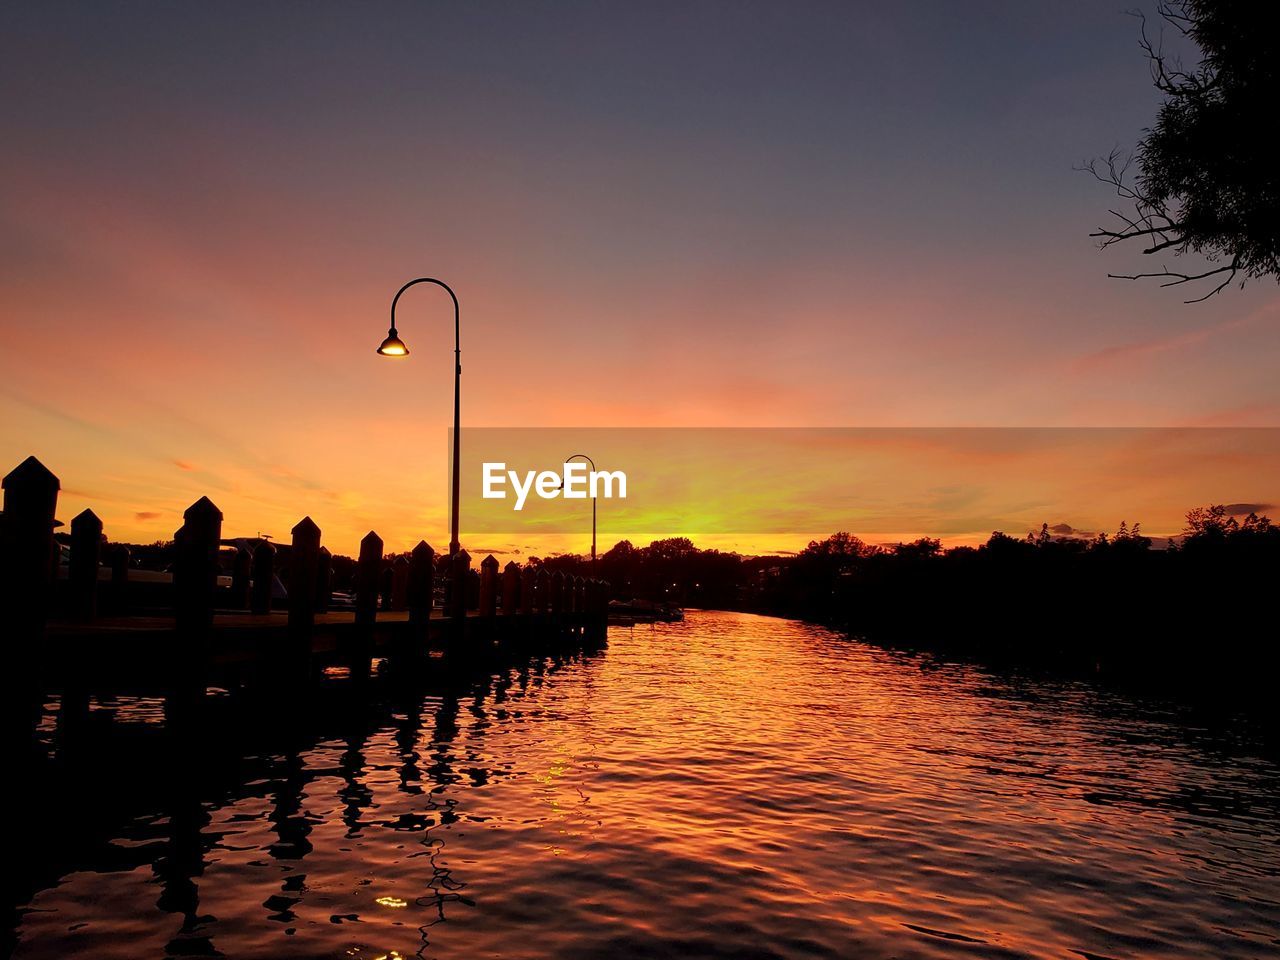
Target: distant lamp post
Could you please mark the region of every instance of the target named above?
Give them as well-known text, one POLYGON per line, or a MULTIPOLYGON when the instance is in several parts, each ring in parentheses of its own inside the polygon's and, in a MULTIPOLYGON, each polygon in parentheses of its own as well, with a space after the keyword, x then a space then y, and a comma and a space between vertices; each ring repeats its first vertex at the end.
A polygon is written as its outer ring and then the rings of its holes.
POLYGON ((461 365, 460 360, 459 309, 457 297, 449 286, 440 280, 429 278, 417 278, 403 285, 394 296, 391 306, 391 322, 388 335, 377 349, 378 354, 389 357, 406 357, 409 353, 408 348, 398 335, 396 324, 396 306, 401 296, 409 287, 422 283, 430 283, 442 287, 450 296, 454 309, 455 331, 455 367, 453 421, 453 445, 450 556, 459 552, 460 445, 460 423, 459 410, 461 365))
MULTIPOLYGON (((592 532, 591 555, 592 565, 593 571, 596 565, 597 545, 596 541, 597 499, 593 494, 592 499, 592 532)), ((575 454, 564 461, 566 464, 575 459, 581 458, 590 464, 592 474, 597 470, 592 459, 584 454, 575 454)), ((562 479, 561 488, 565 485, 562 479)))

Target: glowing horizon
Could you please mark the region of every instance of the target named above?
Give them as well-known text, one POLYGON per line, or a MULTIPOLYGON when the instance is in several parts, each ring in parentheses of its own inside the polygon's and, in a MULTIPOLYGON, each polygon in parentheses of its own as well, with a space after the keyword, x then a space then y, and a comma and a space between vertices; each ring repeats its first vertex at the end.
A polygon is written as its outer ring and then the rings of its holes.
MULTIPOLYGON (((373 528, 395 549, 448 542, 443 433, 452 418, 452 314, 442 290, 412 289, 399 305, 398 328, 413 354, 395 364, 376 356, 396 288, 422 274, 445 278, 461 298, 462 430, 479 427, 1148 426, 1280 426, 1280 295, 1261 282, 1189 308, 1173 292, 1106 279, 1142 258, 1096 252, 1088 236, 1110 199, 1072 164, 1137 136, 1157 102, 1128 20, 1102 2, 1058 10, 1011 10, 974 30, 957 12, 818 8, 802 19, 764 11, 731 24, 695 10, 594 11, 588 6, 507 10, 424 8, 391 19, 337 7, 305 21, 282 9, 113 11, 24 9, 8 13, 0 71, 11 94, 0 107, 13 149, 0 156, 0 405, 0 470, 34 453, 63 480, 62 518, 92 506, 112 537, 141 543, 171 537, 187 504, 206 494, 224 511, 229 531, 283 536, 306 513, 340 553, 373 528)), ((1162 534, 1190 507, 1172 499, 1042 520, 1098 527, 1137 517, 1162 534)), ((790 549, 859 520, 835 498, 790 549)), ((946 528, 959 514, 897 532, 955 539, 984 533, 946 528)), ((1216 501, 1266 498, 1225 476, 1216 501)))

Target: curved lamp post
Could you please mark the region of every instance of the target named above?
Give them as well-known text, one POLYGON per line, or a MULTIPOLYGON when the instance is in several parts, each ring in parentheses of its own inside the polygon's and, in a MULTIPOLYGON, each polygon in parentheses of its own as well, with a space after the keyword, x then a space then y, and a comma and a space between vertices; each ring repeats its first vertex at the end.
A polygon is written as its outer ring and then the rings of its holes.
MULTIPOLYGON (((597 545, 596 542, 596 520, 597 500, 595 496, 592 497, 592 534, 591 555, 592 567, 594 571, 596 564, 597 545)), ((566 464, 575 459, 581 458, 589 464, 593 473, 597 470, 592 459, 584 454, 575 454, 565 460, 566 464)), ((561 487, 564 485, 562 480, 561 487)))
POLYGON ((394 296, 391 306, 391 322, 388 335, 377 349, 378 354, 390 357, 406 357, 410 351, 398 335, 395 318, 397 304, 401 296, 409 287, 422 283, 430 283, 442 287, 449 295, 453 303, 455 326, 455 360, 453 444, 450 557, 459 552, 460 441, 460 429, 459 408, 461 367, 460 363, 459 308, 457 297, 449 286, 440 280, 429 278, 417 278, 403 285, 394 296))

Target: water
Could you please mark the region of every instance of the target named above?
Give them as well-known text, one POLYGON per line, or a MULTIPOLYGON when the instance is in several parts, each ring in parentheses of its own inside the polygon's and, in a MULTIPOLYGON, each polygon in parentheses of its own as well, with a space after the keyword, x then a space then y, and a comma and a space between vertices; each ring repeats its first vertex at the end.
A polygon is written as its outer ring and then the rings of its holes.
MULTIPOLYGON (((1014 679, 853 644, 817 627, 744 615, 692 612, 683 624, 613 630, 605 653, 495 678, 491 683, 330 724, 298 750, 223 758, 198 795, 143 786, 101 837, 74 816, 60 825, 66 863, 17 916, 17 957, 124 958, 176 956, 387 958, 880 957, 1244 958, 1280 954, 1280 859, 1277 842, 1280 770, 1247 739, 1197 731, 1167 708, 1077 684, 1014 679)), ((82 809, 96 810, 119 784, 90 783, 82 809)), ((155 707, 127 701, 117 706, 121 718, 155 707)))

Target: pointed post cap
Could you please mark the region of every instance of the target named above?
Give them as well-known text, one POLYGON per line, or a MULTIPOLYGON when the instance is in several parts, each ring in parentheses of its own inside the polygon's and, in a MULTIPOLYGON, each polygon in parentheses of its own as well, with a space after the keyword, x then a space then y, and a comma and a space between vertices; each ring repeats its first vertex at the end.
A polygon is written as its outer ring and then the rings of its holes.
POLYGON ((186 521, 215 519, 219 521, 223 520, 223 514, 207 496, 203 496, 185 510, 183 516, 186 521))
POLYGON ((321 530, 309 516, 305 516, 293 527, 291 532, 295 540, 319 540, 321 534, 321 530))
POLYGON ((491 567, 496 569, 499 565, 497 559, 492 554, 488 554, 481 562, 481 567, 491 567))
POLYGON ((361 548, 361 553, 364 554, 367 550, 376 550, 380 557, 383 544, 382 538, 373 531, 369 531, 360 542, 361 548))
POLYGON ((402 554, 395 558, 393 565, 396 567, 408 566, 410 560, 402 554))
POLYGON ((513 560, 507 563, 504 567, 504 571, 520 571, 520 565, 513 560))
POLYGON ((265 555, 272 555, 276 552, 273 544, 266 540, 263 540, 255 547, 254 552, 255 556, 260 554, 265 555))
POLYGON ((328 547, 324 546, 319 547, 319 554, 323 557, 327 558, 331 558, 332 554, 328 547))
POLYGON ((4 489, 18 489, 22 490, 35 489, 46 489, 50 491, 58 491, 61 485, 57 477, 50 471, 34 456, 29 456, 4 477, 0 485, 4 489))
POLYGON ((469 565, 471 560, 470 554, 464 549, 460 549, 455 556, 455 561, 464 565, 469 565))
POLYGON ((102 522, 91 509, 86 509, 72 519, 71 526, 73 532, 83 529, 90 528, 97 528, 100 532, 102 527, 102 522))
POLYGON ((412 550, 412 555, 416 557, 432 558, 435 554, 434 550, 425 540, 421 540, 412 550))

